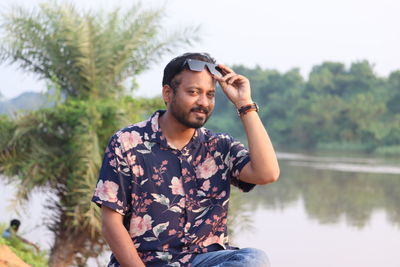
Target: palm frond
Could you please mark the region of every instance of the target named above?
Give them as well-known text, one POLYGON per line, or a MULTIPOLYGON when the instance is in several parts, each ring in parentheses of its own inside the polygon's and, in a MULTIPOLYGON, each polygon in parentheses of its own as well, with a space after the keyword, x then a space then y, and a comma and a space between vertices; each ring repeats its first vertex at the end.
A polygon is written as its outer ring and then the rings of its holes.
POLYGON ((183 44, 189 44, 197 39, 197 29, 191 28, 175 32, 166 36, 161 35, 163 30, 160 22, 163 13, 161 9, 145 10, 138 4, 134 5, 129 9, 123 11, 116 9, 108 13, 101 13, 79 12, 72 4, 52 2, 40 5, 39 9, 30 11, 20 8, 15 8, 12 13, 3 18, 3 27, 5 34, 1 39, 0 60, 16 64, 24 70, 38 74, 40 78, 59 84, 61 89, 67 96, 83 98, 98 97, 113 97, 123 95, 127 90, 124 86, 125 80, 144 71, 148 67, 150 62, 155 62, 164 54, 183 44))

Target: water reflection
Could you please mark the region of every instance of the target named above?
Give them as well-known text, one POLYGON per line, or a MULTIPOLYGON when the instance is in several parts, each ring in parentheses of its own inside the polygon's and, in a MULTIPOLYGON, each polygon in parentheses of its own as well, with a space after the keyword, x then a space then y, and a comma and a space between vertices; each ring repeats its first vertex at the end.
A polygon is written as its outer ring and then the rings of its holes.
POLYGON ((282 209, 301 201, 309 218, 318 220, 320 224, 331 224, 338 223, 344 219, 350 225, 359 228, 365 227, 375 211, 385 211, 388 222, 400 228, 400 167, 390 164, 385 164, 381 159, 320 157, 298 154, 280 153, 281 177, 278 182, 269 186, 260 186, 246 196, 246 201, 251 203, 251 207, 266 209, 282 209))

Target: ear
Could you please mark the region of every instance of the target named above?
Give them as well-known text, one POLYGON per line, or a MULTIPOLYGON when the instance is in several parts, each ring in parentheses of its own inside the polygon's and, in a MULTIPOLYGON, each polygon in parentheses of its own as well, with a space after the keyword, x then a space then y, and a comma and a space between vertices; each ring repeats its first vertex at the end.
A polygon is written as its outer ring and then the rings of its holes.
POLYGON ((174 93, 172 88, 168 85, 164 85, 162 89, 162 95, 163 99, 165 104, 166 102, 166 105, 171 102, 172 98, 174 93))

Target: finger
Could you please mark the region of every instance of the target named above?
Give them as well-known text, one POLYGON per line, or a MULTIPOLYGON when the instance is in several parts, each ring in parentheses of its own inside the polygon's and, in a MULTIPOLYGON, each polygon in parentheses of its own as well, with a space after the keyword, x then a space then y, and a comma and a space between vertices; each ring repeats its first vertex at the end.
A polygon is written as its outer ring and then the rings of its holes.
POLYGON ((226 80, 226 83, 231 84, 232 84, 238 81, 239 82, 245 81, 244 80, 245 77, 241 75, 235 74, 237 75, 235 75, 231 77, 226 80))
POLYGON ((238 74, 231 72, 233 73, 229 73, 222 77, 223 81, 225 81, 225 82, 233 77, 237 75, 238 74))
POLYGON ((219 82, 220 84, 221 82, 225 83, 224 79, 220 76, 219 76, 212 74, 213 78, 219 82))
POLYGON ((227 66, 222 64, 218 64, 217 66, 222 69, 225 73, 230 73, 234 72, 232 69, 227 66))
POLYGON ((234 73, 229 73, 225 75, 226 76, 221 77, 214 75, 212 76, 219 82, 226 83, 226 80, 230 78, 235 75, 237 74, 234 73))
POLYGON ((235 83, 239 78, 240 77, 234 76, 232 77, 225 82, 230 85, 231 85, 235 83))

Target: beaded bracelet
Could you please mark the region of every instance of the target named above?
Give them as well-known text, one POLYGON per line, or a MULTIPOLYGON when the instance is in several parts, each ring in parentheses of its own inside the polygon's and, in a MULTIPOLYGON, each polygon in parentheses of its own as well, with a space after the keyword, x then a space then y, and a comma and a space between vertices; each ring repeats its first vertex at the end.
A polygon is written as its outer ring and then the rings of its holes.
POLYGON ((252 103, 252 104, 245 105, 243 106, 238 109, 237 110, 239 116, 242 115, 243 115, 251 111, 254 111, 258 112, 259 108, 257 104, 256 103, 252 103))

